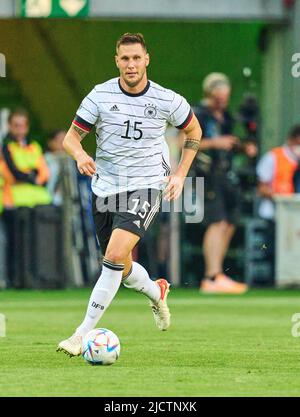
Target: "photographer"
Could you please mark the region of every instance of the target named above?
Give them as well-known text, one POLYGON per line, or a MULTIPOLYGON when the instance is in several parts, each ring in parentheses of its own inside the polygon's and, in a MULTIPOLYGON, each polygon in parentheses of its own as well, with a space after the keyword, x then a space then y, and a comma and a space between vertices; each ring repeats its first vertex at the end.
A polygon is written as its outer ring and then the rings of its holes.
POLYGON ((201 104, 193 108, 203 130, 203 137, 195 166, 196 176, 205 176, 205 200, 204 223, 206 227, 203 244, 205 263, 205 276, 201 283, 200 289, 205 293, 226 293, 239 294, 247 291, 247 285, 236 282, 223 273, 223 262, 229 247, 239 215, 239 202, 240 198, 239 187, 231 171, 232 158, 235 152, 243 150, 248 157, 256 157, 257 149, 253 142, 242 145, 237 137, 232 134, 234 123, 233 118, 227 109, 231 92, 230 82, 226 75, 219 73, 211 73, 204 79, 203 88, 205 97, 201 104))

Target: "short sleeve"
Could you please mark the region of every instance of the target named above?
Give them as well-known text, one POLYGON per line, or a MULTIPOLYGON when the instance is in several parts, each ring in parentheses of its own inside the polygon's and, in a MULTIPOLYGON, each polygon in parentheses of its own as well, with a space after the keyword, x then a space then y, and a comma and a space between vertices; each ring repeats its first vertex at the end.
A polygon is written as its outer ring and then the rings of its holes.
POLYGON ((94 88, 83 100, 80 105, 76 113, 73 123, 74 124, 84 130, 89 132, 96 123, 99 117, 99 112, 97 102, 97 94, 94 88))
POLYGON ((258 164, 256 169, 258 178, 260 182, 268 183, 272 182, 272 181, 274 177, 275 166, 273 154, 271 152, 267 152, 261 159, 258 164))
POLYGON ((179 129, 183 129, 187 127, 191 120, 193 115, 193 112, 190 106, 184 97, 176 93, 174 93, 174 98, 171 104, 170 113, 168 119, 169 123, 179 129))

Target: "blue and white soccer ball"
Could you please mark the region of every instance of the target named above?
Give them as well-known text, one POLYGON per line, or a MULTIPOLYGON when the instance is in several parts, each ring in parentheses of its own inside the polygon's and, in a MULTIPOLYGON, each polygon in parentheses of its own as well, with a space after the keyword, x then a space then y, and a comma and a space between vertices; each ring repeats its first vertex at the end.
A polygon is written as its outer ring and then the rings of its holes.
POLYGON ((86 362, 92 365, 110 365, 114 363, 118 358, 120 354, 120 342, 116 334, 109 330, 105 328, 96 328, 87 333, 84 337, 82 343, 82 355, 86 362))

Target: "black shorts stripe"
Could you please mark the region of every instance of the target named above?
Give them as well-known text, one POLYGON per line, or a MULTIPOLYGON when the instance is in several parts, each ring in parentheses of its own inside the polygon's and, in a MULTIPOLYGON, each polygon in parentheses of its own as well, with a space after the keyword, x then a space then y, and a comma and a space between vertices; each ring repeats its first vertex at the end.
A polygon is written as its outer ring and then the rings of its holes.
POLYGON ((158 212, 159 211, 162 197, 162 196, 161 192, 157 197, 155 205, 152 208, 148 214, 147 218, 145 219, 144 226, 145 230, 147 230, 147 229, 151 223, 155 216, 158 212))

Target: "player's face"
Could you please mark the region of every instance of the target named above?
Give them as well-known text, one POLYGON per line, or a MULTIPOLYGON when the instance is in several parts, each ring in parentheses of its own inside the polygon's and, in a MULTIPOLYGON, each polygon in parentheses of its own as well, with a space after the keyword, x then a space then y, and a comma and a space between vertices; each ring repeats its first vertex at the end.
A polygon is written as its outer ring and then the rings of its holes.
POLYGON ((213 90, 210 97, 212 105, 216 110, 224 110, 227 108, 229 101, 231 92, 229 87, 225 86, 221 86, 223 87, 216 88, 213 90))
POLYGON ((13 116, 9 124, 9 130, 12 135, 12 136, 22 139, 26 137, 28 133, 29 129, 29 125, 28 121, 26 117, 22 115, 17 115, 13 116))
POLYGON ((136 87, 141 82, 146 80, 146 69, 149 63, 149 56, 141 44, 137 43, 136 44, 120 45, 117 55, 115 56, 116 64, 120 72, 120 76, 125 83, 130 87, 136 87))

